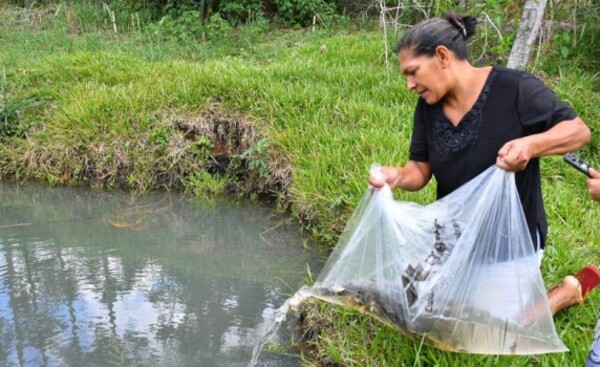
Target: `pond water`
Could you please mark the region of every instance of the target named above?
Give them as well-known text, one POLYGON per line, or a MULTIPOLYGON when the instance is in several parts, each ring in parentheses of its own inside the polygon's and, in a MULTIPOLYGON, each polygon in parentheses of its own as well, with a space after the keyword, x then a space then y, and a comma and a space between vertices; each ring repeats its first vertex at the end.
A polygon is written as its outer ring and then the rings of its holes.
MULTIPOLYGON (((315 254, 306 249, 299 227, 266 205, 220 199, 209 203, 177 194, 157 193, 138 195, 81 189, 0 183, 0 366, 246 366, 251 358, 253 346, 271 323, 274 311, 306 281, 307 267, 316 274, 320 265, 315 254)), ((298 357, 287 349, 285 353, 262 352, 258 366, 298 366, 298 357)), ((293 334, 278 336, 288 341, 293 334)))

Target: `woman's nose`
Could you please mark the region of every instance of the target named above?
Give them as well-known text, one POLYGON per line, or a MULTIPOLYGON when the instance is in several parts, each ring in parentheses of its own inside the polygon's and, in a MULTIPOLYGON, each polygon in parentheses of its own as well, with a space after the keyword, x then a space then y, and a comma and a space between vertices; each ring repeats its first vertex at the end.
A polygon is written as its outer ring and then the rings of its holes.
POLYGON ((412 90, 416 87, 416 84, 414 82, 412 77, 407 77, 407 89, 412 90))

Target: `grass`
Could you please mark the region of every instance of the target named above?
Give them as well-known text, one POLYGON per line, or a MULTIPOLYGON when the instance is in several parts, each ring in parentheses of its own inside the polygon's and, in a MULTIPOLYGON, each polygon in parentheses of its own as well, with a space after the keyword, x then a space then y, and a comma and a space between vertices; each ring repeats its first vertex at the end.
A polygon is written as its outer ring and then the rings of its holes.
MULTIPOLYGON (((23 12, 7 7, 0 8, 4 22, 0 25, 2 84, 2 116, 10 116, 10 126, 26 136, 4 134, 0 142, 0 178, 33 179, 55 183, 141 190, 181 189, 196 195, 218 194, 230 186, 243 193, 276 195, 326 247, 330 249, 365 190, 371 163, 401 164, 407 157, 415 97, 407 92, 399 72, 385 73, 382 35, 376 31, 355 29, 279 30, 266 34, 251 28, 239 30, 226 40, 185 42, 142 30, 149 18, 141 14, 142 26, 114 35, 100 9, 92 12, 97 19, 71 8, 49 5, 23 12), (230 160, 225 170, 216 162, 218 157, 230 160)), ((395 331, 358 313, 317 303, 317 315, 324 320, 314 342, 318 363, 351 366, 582 366, 591 340, 600 296, 592 293, 584 305, 563 311, 555 319, 559 335, 572 352, 566 354, 520 357, 480 356, 444 352, 406 338, 395 331)), ((546 284, 554 284, 586 263, 598 263, 600 209, 586 194, 584 177, 554 156, 542 159, 543 187, 550 228, 548 248, 542 270, 546 284)), ((600 168, 598 75, 569 64, 545 68, 543 63, 535 69, 561 97, 570 102, 595 133, 592 143, 582 150, 582 156, 600 168)), ((396 192, 398 199, 427 203, 434 201, 434 184, 417 193, 396 192)))

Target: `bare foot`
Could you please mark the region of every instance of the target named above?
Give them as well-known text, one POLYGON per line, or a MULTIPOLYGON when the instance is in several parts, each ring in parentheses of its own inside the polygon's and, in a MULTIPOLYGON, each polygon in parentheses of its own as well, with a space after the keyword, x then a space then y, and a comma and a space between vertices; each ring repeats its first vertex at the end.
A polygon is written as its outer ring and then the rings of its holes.
POLYGON ((548 291, 548 299, 553 316, 559 311, 573 305, 582 303, 584 299, 582 295, 581 284, 574 276, 569 275, 564 278, 562 283, 554 287, 548 291))

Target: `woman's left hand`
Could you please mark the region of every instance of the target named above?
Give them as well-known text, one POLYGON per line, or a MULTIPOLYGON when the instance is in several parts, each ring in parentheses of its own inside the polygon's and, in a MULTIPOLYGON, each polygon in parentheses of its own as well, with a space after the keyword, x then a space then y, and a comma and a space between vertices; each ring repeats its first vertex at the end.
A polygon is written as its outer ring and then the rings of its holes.
POLYGON ((500 168, 510 172, 514 172, 524 170, 532 157, 533 148, 526 138, 520 138, 507 142, 498 152, 496 165, 500 168))

